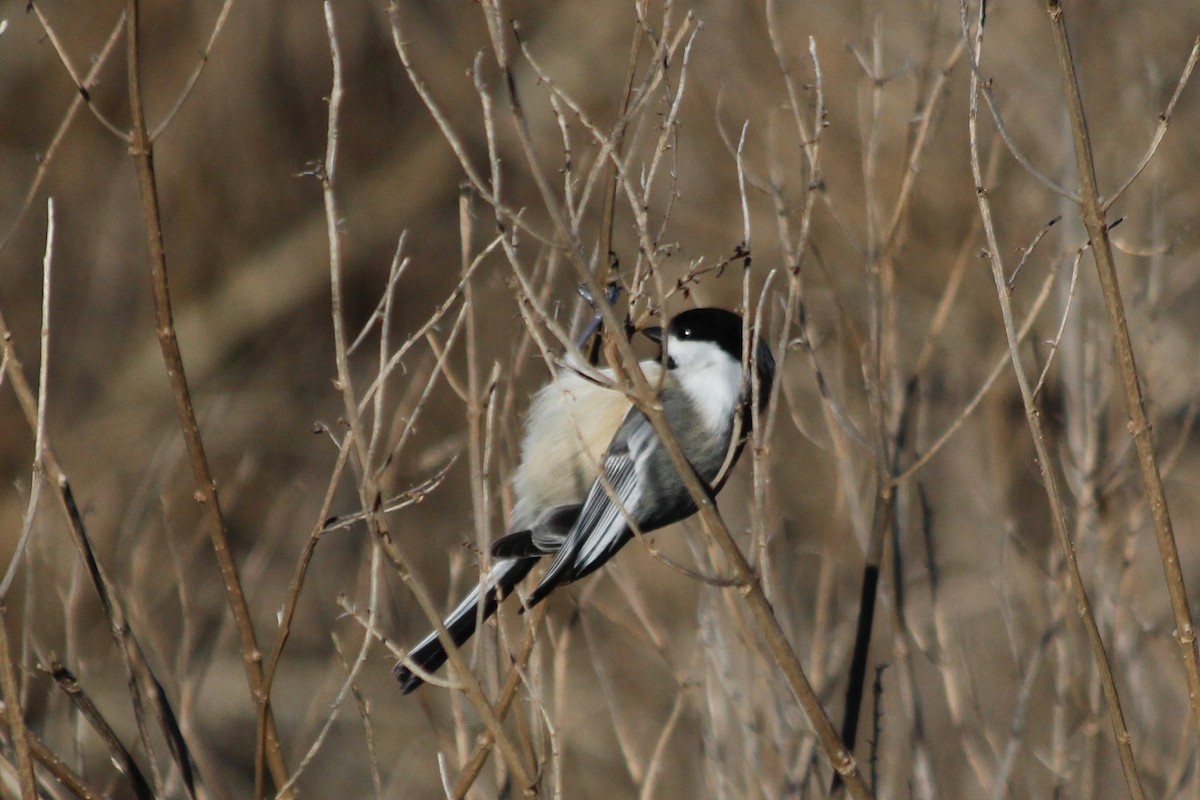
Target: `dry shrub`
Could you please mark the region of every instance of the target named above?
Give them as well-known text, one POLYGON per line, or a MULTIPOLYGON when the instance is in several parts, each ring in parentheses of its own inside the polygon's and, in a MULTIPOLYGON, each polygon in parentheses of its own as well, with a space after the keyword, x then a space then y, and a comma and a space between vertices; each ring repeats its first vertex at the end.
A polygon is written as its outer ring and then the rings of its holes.
POLYGON ((0 47, 3 368, 0 372, 3 557, 16 565, 3 608, 4 795, 187 796, 232 797, 279 791, 290 776, 300 796, 520 795, 523 775, 545 796, 827 797, 830 759, 797 695, 800 664, 826 713, 842 731, 849 699, 862 699, 854 757, 877 797, 1190 797, 1197 791, 1194 648, 1179 603, 1200 579, 1192 431, 1198 408, 1196 271, 1200 103, 1188 82, 1200 12, 1196 3, 1068 5, 1065 16, 1106 227, 1087 230, 1073 122, 1052 17, 1032 3, 981 9, 941 3, 630 3, 334 4, 332 40, 319 5, 265 1, 144 5, 138 18, 140 72, 156 175, 133 147, 122 3, 48 3, 9 8, 0 47), (639 322, 700 303, 747 309, 773 345, 782 376, 753 444, 718 501, 723 522, 694 520, 633 543, 606 569, 523 617, 513 602, 462 652, 473 672, 402 698, 389 671, 396 654, 475 581, 489 541, 504 530, 524 406, 587 313, 574 288, 588 275, 622 282, 617 319, 639 322), (1095 262, 1110 242, 1150 425, 1132 428, 1154 451, 1149 462, 1131 436, 1123 365, 1095 262), (1152 515, 1153 472, 1163 476, 1181 573, 1164 578, 1165 529, 1152 515), (166 326, 147 254, 147 229, 162 236, 175 316, 166 326), (176 331, 189 386, 169 383, 155 329, 176 331), (723 523, 754 570, 752 588, 718 546, 723 523), (258 661, 270 676, 269 711, 250 692, 258 661), (863 629, 862 588, 878 575, 872 626, 863 629), (194 404, 199 434, 181 437, 182 397, 194 404), (1124 715, 1118 722, 1104 684, 1106 662, 1124 715), (853 681, 856 636, 871 645, 853 681), (231 550, 223 573, 213 550, 224 535, 231 550), (204 497, 202 462, 220 495, 204 497), (156 194, 162 223, 145 212, 156 194))

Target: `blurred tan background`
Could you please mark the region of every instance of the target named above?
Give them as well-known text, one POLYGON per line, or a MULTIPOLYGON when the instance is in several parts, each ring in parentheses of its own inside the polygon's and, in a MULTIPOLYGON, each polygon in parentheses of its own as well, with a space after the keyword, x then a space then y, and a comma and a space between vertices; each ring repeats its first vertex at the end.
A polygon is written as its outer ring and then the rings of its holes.
MULTIPOLYGON (((967 57, 950 59, 961 38, 958 4, 897 0, 837 3, 702 2, 669 6, 669 30, 697 19, 672 145, 647 210, 669 286, 692 266, 725 260, 744 238, 734 147, 744 124, 753 298, 784 263, 776 201, 762 188, 773 180, 794 238, 805 201, 815 203, 802 271, 812 359, 783 326, 787 275, 771 279, 766 329, 790 341, 769 448, 763 568, 775 607, 838 724, 874 500, 874 459, 832 419, 817 387, 816 363, 847 424, 878 444, 865 369, 873 240, 891 217, 934 80, 950 63, 892 258, 890 372, 881 390, 896 409, 921 363, 898 463, 905 466, 955 420, 1006 349, 970 172, 967 57), (820 140, 821 189, 814 193, 768 24, 773 25, 809 124, 818 83, 808 49, 816 48, 826 114, 820 140), (962 282, 925 362, 920 355, 947 282, 962 282)), ((122 38, 54 155, 25 215, 18 213, 77 90, 37 15, 13 1, 0 14, 0 307, 27 378, 36 385, 47 196, 56 204, 46 429, 74 489, 90 533, 181 716, 207 792, 216 797, 251 796, 255 721, 220 581, 204 530, 154 332, 144 223, 129 151, 96 117, 129 128, 122 38)), ((318 518, 338 449, 312 427, 344 416, 334 361, 327 238, 319 183, 308 173, 325 154, 331 55, 320 4, 235 0, 197 84, 155 144, 166 248, 181 348, 262 647, 270 648, 296 561, 318 518)), ((882 667, 877 724, 868 695, 857 754, 865 766, 875 745, 879 797, 1125 797, 1092 659, 1068 597, 1011 365, 954 437, 901 491, 894 535, 889 534, 871 663, 882 667)), ((732 596, 663 566, 635 542, 606 570, 554 599, 534 663, 555 724, 552 758, 536 704, 517 702, 547 767, 544 788, 567 797, 826 797, 829 776, 804 719, 732 596)), ((1148 795, 1195 796, 1196 747, 1162 574, 1136 472, 1092 259, 1083 257, 1069 319, 1042 400, 1088 585, 1112 657, 1148 795)), ((391 326, 393 347, 417 330, 460 279, 460 165, 404 72, 382 2, 334 3, 345 76, 336 191, 341 205, 348 326, 354 336, 381 300, 399 237, 407 231, 391 326)), ((1200 584, 1198 457, 1191 436, 1199 400, 1200 86, 1188 85, 1150 166, 1112 208, 1121 279, 1190 590, 1200 584)), ((19 642, 28 724, 98 786, 132 796, 38 665, 51 651, 66 660, 130 744, 135 730, 118 658, 55 507, 44 494, 7 614, 19 642)), ((1200 5, 1184 0, 1143 5, 1097 0, 1065 4, 1103 193, 1124 184, 1146 151, 1200 29, 1200 5)), ((455 737, 483 727, 434 686, 402 698, 391 679, 392 655, 375 645, 356 680, 370 711, 371 748, 351 698, 297 784, 308 797, 439 797, 438 752, 458 771, 455 737)), ((390 518, 394 537, 440 604, 476 580, 465 404, 442 379, 423 406, 413 435, 383 473, 386 492, 399 493, 454 463, 436 491, 390 518)), ((294 770, 315 739, 345 672, 330 635, 352 661, 363 632, 337 601, 366 604, 368 538, 361 525, 327 534, 317 548, 273 695, 287 759, 294 770)), ((479 4, 403 1, 397 12, 416 70, 485 175, 487 134, 471 71, 474 62, 504 124, 496 131, 507 204, 547 231, 547 216, 514 130, 479 4)), ((1075 210, 1015 162, 983 108, 980 141, 1004 261, 1010 273, 1043 225, 1062 215, 1015 280, 1012 299, 1022 319, 1051 271, 1060 273, 1023 353, 1031 377, 1045 364, 1068 297, 1073 253, 1087 241, 1075 210)), ((981 68, 1019 151, 1055 181, 1075 189, 1074 159, 1047 16, 1037 2, 990 6, 981 68)), ((634 3, 530 2, 503 5, 541 69, 605 131, 616 121, 635 26, 634 3)), ((499 373, 490 530, 499 535, 524 403, 547 372, 524 335, 508 264, 497 252, 472 277, 478 363, 499 373)), ((144 3, 143 77, 151 126, 169 114, 206 46, 221 3, 144 3)), ((30 497, 33 437, 6 379, 0 385, 0 558, 12 558, 30 497)), ((78 74, 87 73, 119 18, 120 2, 37 2, 78 74)), ((507 32, 540 168, 561 196, 565 145, 546 90, 507 32)), ((682 76, 678 58, 630 131, 630 165, 645 169, 682 76)), ((422 341, 391 380, 385 435, 396 435, 435 358, 422 341)), ((404 647, 428 628, 408 589, 386 569, 382 632, 404 647)), ((672 297, 667 307, 741 304, 741 261, 672 297)), ((722 513, 748 544, 753 491, 747 462, 722 496, 722 513)), ((626 281, 639 260, 633 213, 619 198, 612 246, 626 281)), ((717 574, 688 524, 655 538, 670 557, 717 574)), ((545 283, 550 310, 567 322, 576 307, 571 270, 561 264, 545 283)), ((586 127, 566 111, 577 179, 597 157, 586 127)), ((473 254, 495 237, 495 214, 474 198, 473 254)), ((594 259, 601 204, 597 188, 582 216, 581 238, 594 259)), ((376 373, 374 336, 352 361, 360 391, 376 373)), ((527 236, 520 257, 544 270, 551 251, 527 236)), ((358 501, 348 472, 332 513, 353 514, 358 501)), ((477 796, 500 796, 502 775, 489 763, 477 796)), ((647 37, 662 29, 664 8, 651 2, 647 37)), ((458 377, 468 368, 461 342, 447 360, 458 377)), ((637 76, 652 69, 643 46, 637 76)))

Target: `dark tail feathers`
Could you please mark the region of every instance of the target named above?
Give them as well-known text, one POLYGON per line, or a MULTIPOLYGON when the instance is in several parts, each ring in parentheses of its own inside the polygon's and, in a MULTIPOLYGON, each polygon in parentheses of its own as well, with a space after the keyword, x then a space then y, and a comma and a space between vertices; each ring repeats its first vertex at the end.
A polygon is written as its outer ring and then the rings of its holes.
MULTIPOLYGON (((499 603, 530 571, 537 562, 537 558, 498 561, 493 567, 483 587, 477 586, 444 621, 444 625, 457 646, 461 646, 474 634, 480 617, 477 609, 481 594, 485 595, 482 616, 483 621, 489 618, 495 613, 499 603)), ((409 694, 425 681, 405 664, 410 662, 426 673, 433 673, 447 661, 447 653, 435 630, 427 636, 407 654, 406 659, 395 666, 394 672, 401 685, 402 693, 409 694)))

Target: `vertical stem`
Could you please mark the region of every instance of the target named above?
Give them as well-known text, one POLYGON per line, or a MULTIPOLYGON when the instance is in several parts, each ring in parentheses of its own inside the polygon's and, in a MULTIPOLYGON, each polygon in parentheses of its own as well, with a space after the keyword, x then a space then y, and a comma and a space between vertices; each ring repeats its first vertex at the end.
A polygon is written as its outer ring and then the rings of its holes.
MULTIPOLYGON (((986 251, 998 297, 1008 346, 1049 507, 1052 526, 1065 560, 1076 610, 1085 628, 1097 670, 1101 677, 1116 746, 1130 796, 1138 800, 1145 798, 1141 784, 1128 730, 1108 657, 1076 559, 1075 546, 1067 527, 1065 510, 1042 424, 1041 414, 1020 358, 1019 346, 1005 270, 992 216, 989 194, 984 182, 979 158, 978 125, 979 71, 973 67, 970 78, 968 123, 971 167, 977 199, 987 243, 986 251)), ((983 9, 976 24, 974 46, 970 54, 973 66, 978 66, 983 38, 983 9)), ((967 18, 967 0, 961 0, 960 11, 964 38, 971 36, 967 18)))
POLYGON ((1154 450, 1152 426, 1148 419, 1122 300, 1103 207, 1098 191, 1092 149, 1061 7, 1059 0, 1048 0, 1047 6, 1073 133, 1077 164, 1081 184, 1080 199, 1082 218, 1092 242, 1092 249, 1115 347, 1128 418, 1128 428, 1135 444, 1140 472, 1152 519, 1176 626, 1174 634, 1183 661, 1193 721, 1200 735, 1200 661, 1198 657, 1195 631, 1164 489, 1154 450))
POLYGON ((252 698, 265 706, 267 759, 276 786, 286 785, 288 777, 268 699, 262 696, 262 656, 255 637, 248 606, 229 545, 226 525, 194 411, 173 321, 159 201, 153 162, 153 147, 146 124, 140 81, 139 26, 139 0, 126 0, 126 18, 128 81, 132 126, 131 154, 134 160, 146 224, 153 289, 156 330, 197 488, 194 497, 204 507, 211 542, 225 586, 227 596, 240 638, 242 658, 252 698))
POLYGON ((5 709, 9 731, 16 755, 17 769, 22 800, 37 800, 38 795, 34 778, 30 748, 22 711, 14 666, 12 662, 7 631, 4 620, 4 609, 0 606, 0 685, 2 685, 5 709))

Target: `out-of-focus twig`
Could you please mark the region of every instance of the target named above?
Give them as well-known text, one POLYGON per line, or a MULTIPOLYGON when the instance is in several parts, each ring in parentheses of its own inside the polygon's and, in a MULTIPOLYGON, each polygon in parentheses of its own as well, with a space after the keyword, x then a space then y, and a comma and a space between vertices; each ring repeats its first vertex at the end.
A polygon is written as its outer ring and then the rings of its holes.
POLYGON ((995 776, 991 795, 994 800, 1001 800, 1009 795, 1009 782, 1019 750, 1025 737, 1031 696, 1036 678, 1040 670, 1042 658, 1053 636, 1054 631, 1049 631, 1043 637, 1031 656, 1023 677, 1010 724, 1009 736, 995 776))
POLYGON ((84 91, 77 93, 61 120, 49 145, 40 159, 34 177, 29 186, 8 230, 0 241, 0 254, 5 250, 36 196, 65 137, 80 109, 85 104, 85 92, 95 85, 100 71, 114 49, 124 28, 124 12, 121 13, 100 52, 94 57, 92 65, 82 82, 81 87, 84 91))
POLYGON ((4 714, 16 755, 16 764, 22 800, 37 800, 38 794, 34 777, 31 753, 24 718, 24 712, 21 705, 15 667, 12 659, 4 613, 4 608, 0 605, 0 685, 4 700, 4 714))
MULTIPOLYGON (((90 785, 31 731, 26 728, 24 732, 31 757, 67 789, 81 800, 104 800, 105 795, 90 785)), ((7 713, 0 714, 0 728, 6 736, 11 736, 12 732, 8 725, 7 713)))

